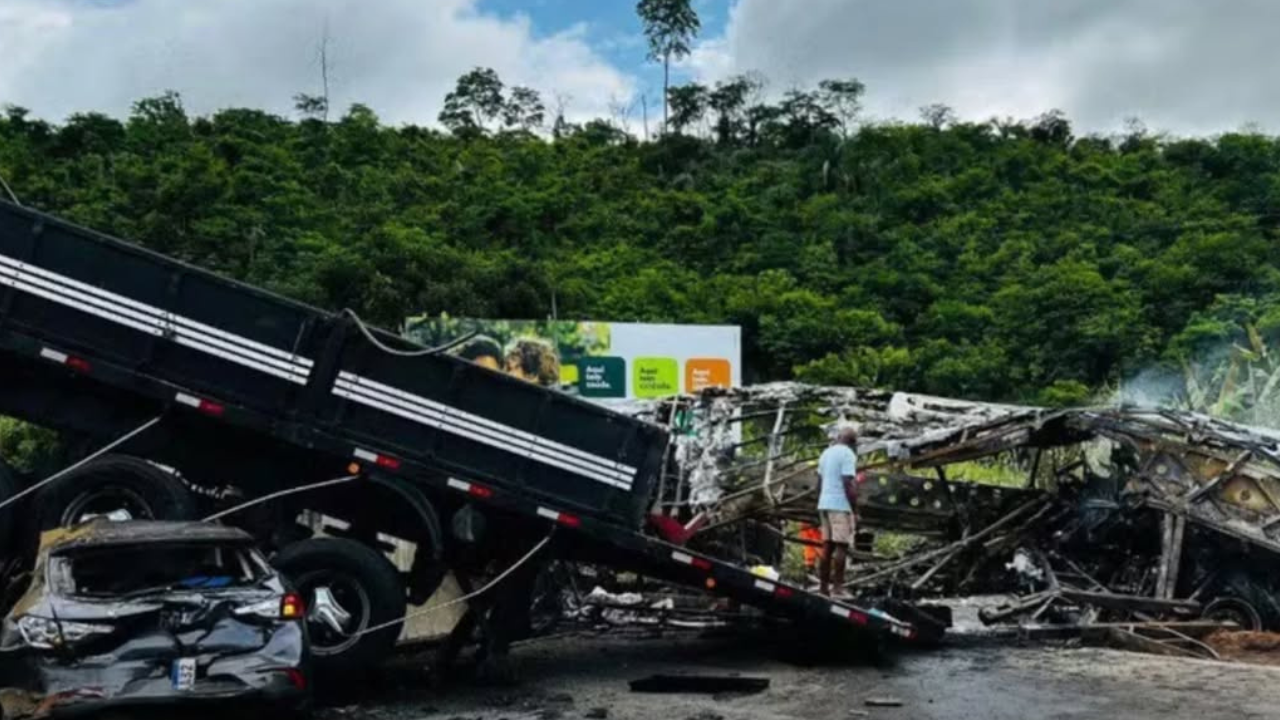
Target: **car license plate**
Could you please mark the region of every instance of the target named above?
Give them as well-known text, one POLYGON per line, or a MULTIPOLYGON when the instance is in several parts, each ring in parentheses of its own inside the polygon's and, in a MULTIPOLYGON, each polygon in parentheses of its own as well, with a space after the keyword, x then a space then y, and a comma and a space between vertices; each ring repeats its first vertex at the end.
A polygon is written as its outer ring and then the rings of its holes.
POLYGON ((180 658, 174 662, 171 672, 171 678, 174 689, 178 691, 188 691, 194 688, 197 674, 197 664, 195 658, 180 658))

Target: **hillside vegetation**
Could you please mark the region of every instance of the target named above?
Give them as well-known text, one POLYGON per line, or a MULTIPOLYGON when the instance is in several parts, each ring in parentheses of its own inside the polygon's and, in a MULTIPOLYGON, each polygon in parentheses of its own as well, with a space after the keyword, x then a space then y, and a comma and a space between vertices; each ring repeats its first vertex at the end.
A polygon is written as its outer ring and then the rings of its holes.
POLYGON ((849 81, 791 93, 776 103, 752 103, 750 80, 741 85, 672 87, 671 132, 648 142, 607 121, 546 123, 539 98, 519 87, 483 106, 461 82, 442 116, 445 129, 386 125, 364 105, 330 119, 318 98, 299 97, 300 120, 239 108, 191 118, 175 94, 141 100, 124 121, 89 112, 52 124, 11 106, 0 119, 0 171, 25 203, 220 272, 326 308, 348 307, 387 327, 417 313, 514 318, 559 317, 743 325, 748 380, 797 378, 826 383, 868 384, 980 399, 1076 403, 1143 370, 1218 372, 1214 352, 1236 342, 1257 352, 1279 328, 1280 143, 1257 133, 1230 133, 1211 139, 1156 138, 1137 128, 1121 137, 1079 137, 1057 112, 1024 122, 955 122, 945 108, 930 108, 919 123, 867 124, 853 118, 862 85, 849 81))

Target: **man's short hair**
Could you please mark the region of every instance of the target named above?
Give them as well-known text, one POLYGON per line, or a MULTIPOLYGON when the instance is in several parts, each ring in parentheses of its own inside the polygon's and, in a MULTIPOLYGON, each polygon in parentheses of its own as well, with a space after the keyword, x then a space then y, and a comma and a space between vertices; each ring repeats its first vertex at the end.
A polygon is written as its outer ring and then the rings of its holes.
POLYGON ((850 423, 843 422, 838 424, 833 428, 832 437, 834 441, 843 443, 852 444, 856 443, 858 439, 858 434, 857 427, 850 423))

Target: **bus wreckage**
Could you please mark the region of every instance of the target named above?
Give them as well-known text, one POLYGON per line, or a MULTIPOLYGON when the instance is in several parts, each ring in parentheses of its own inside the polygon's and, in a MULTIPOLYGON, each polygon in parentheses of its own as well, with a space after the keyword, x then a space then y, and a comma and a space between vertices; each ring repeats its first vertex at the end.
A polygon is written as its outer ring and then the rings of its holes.
POLYGON ((860 596, 912 602, 998 594, 1006 601, 982 608, 983 623, 1019 627, 1159 627, 1162 640, 1201 645, 1178 628, 1280 629, 1280 599, 1274 579, 1280 566, 1280 434, 1187 412, 1120 407, 1057 410, 966 402, 904 393, 778 384, 738 390, 715 390, 638 410, 671 427, 676 439, 663 486, 663 512, 678 519, 690 545, 731 546, 747 560, 784 567, 789 556, 783 545, 813 545, 801 529, 816 522, 814 460, 826 442, 826 430, 838 422, 855 423, 860 432, 860 534, 849 588, 860 596))

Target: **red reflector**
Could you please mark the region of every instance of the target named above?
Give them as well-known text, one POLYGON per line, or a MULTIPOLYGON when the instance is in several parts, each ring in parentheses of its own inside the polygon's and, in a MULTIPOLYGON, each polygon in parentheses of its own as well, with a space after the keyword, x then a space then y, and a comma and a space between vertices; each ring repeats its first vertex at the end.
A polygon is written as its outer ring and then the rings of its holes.
POLYGON ((283 671, 293 686, 300 691, 304 691, 308 688, 306 678, 301 670, 294 668, 290 668, 283 671))
POLYGON ((575 528, 581 525, 580 519, 576 516, 561 512, 557 519, 559 523, 566 526, 575 528))
POLYGON ((399 460, 395 458, 383 455, 377 455, 376 464, 381 467, 396 470, 400 468, 401 464, 399 460))
POLYGON ((868 622, 868 617, 864 614, 856 612, 850 612, 848 616, 849 620, 860 625, 866 625, 868 622))
POLYGON ((68 357, 65 363, 65 365, 79 372, 87 373, 91 371, 91 365, 86 359, 75 357, 68 357))
POLYGON ((779 585, 776 589, 775 593, 777 597, 784 598, 790 597, 793 595, 793 591, 789 588, 779 585))
POLYGON ((220 416, 224 413, 225 409, 223 405, 206 400, 201 400, 199 404, 199 410, 209 415, 216 416, 220 416))
POLYGON ((282 598, 280 614, 282 618, 289 619, 297 619, 303 617, 305 612, 303 600, 298 594, 292 593, 288 593, 282 598))
POLYGON ((708 560, 701 558, 694 557, 690 563, 692 566, 701 570, 708 571, 712 569, 712 563, 708 560))
POLYGON ((494 492, 489 488, 472 483, 468 489, 468 493, 473 496, 480 498, 491 498, 494 492))

